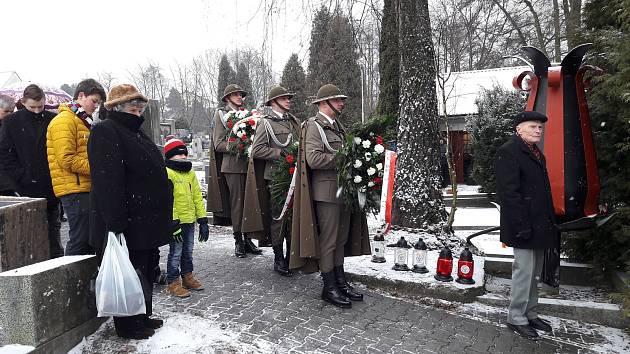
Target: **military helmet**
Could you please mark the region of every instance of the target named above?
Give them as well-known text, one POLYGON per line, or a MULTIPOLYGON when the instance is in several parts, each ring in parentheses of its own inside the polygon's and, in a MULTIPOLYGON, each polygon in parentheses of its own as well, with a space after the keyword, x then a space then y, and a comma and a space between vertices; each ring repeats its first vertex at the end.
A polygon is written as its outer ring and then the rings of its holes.
POLYGON ((275 86, 268 92, 267 99, 265 103, 266 106, 270 106, 272 101, 277 98, 285 96, 291 98, 295 95, 294 94, 289 92, 287 89, 281 86, 275 86))
POLYGON ((318 91, 316 98, 310 103, 317 104, 318 102, 325 101, 331 99, 338 98, 343 100, 347 99, 347 96, 343 95, 339 89, 339 88, 332 84, 323 85, 318 91))
POLYGON ((222 99, 223 102, 225 102, 227 97, 232 93, 241 92, 243 98, 247 96, 248 92, 242 89, 239 85, 235 84, 230 84, 225 87, 224 92, 222 99))

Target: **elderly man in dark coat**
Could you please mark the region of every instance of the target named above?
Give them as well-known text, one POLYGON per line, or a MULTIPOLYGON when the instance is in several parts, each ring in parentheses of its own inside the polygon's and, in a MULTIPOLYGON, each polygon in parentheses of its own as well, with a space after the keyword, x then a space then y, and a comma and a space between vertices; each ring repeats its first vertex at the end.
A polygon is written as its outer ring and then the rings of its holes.
POLYGON ((498 149, 495 158, 495 167, 498 195, 501 207, 500 226, 501 224, 500 238, 502 242, 514 248, 514 260, 512 268, 512 281, 511 298, 508 315, 508 327, 523 337, 534 339, 538 337, 536 330, 551 332, 551 326, 537 316, 538 296, 537 283, 541 272, 545 250, 557 246, 558 239, 549 180, 544 156, 536 145, 542 138, 543 123, 547 121, 547 117, 537 112, 522 112, 515 116, 516 135, 498 149))

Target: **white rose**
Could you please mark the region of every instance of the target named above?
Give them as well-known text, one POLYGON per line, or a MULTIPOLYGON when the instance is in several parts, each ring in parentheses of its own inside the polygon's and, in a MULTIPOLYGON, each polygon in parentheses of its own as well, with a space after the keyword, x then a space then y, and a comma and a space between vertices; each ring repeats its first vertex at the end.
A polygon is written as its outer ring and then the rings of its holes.
POLYGON ((375 183, 371 181, 367 183, 368 187, 372 187, 376 184, 375 183))
POLYGON ((385 149, 381 144, 377 144, 376 146, 375 144, 374 151, 379 154, 384 153, 385 149))
POLYGON ((381 163, 380 163, 376 164, 377 171, 378 169, 379 171, 382 170, 383 166, 383 164, 381 163))
POLYGON ((376 173, 376 169, 372 167, 371 167, 367 169, 367 174, 370 176, 374 175, 376 173))
POLYGON ((357 175, 358 176, 354 176, 354 181, 353 179, 354 183, 356 183, 357 184, 362 182, 362 177, 357 175))
POLYGON ((360 145, 362 141, 361 138, 357 137, 356 138, 355 136, 354 141, 356 145, 360 145))
POLYGON ((372 154, 368 152, 366 152, 365 155, 365 159, 366 161, 370 161, 371 159, 372 154))
POLYGON ((368 140, 363 140, 362 143, 363 148, 367 148, 366 149, 370 147, 371 146, 371 142, 368 140))
POLYGON ((242 129, 246 128, 246 123, 241 123, 237 126, 242 129))
POLYGON ((355 162, 353 166, 355 168, 360 168, 362 166, 362 162, 359 160, 355 160, 355 162))

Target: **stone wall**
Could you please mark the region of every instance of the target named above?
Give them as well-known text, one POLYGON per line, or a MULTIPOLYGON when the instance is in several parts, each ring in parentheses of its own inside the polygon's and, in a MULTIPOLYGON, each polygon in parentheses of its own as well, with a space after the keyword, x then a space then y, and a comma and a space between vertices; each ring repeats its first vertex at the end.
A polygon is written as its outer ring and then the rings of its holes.
POLYGON ((0 197, 0 272, 18 268, 49 259, 49 248, 46 213, 46 200, 29 198, 13 197, 0 197))

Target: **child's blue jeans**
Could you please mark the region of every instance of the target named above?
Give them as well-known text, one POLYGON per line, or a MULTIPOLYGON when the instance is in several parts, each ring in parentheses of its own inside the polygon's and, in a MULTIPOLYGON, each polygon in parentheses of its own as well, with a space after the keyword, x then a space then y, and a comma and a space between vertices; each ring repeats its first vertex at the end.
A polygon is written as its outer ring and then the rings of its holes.
POLYGON ((180 274, 185 274, 193 271, 193 262, 192 258, 194 242, 194 223, 189 224, 181 224, 182 236, 182 242, 180 243, 173 241, 170 242, 170 247, 167 264, 167 283, 169 284, 176 280, 180 277, 180 274))

